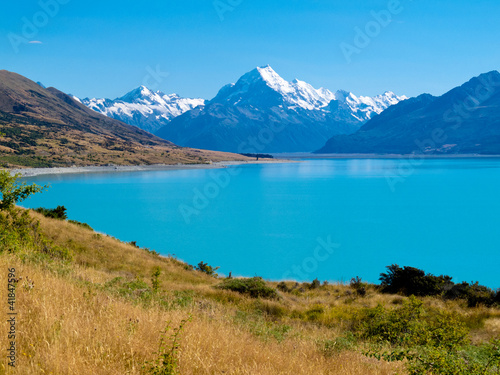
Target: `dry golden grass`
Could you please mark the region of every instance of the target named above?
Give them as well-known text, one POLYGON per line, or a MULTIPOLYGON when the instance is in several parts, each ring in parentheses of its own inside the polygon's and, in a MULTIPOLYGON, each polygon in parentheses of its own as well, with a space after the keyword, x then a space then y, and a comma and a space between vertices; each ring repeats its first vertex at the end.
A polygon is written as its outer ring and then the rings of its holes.
MULTIPOLYGON (((156 306, 144 308, 105 293, 86 288, 74 282, 68 282, 68 277, 50 273, 45 269, 20 262, 18 258, 11 256, 2 256, 0 262, 2 269, 15 266, 17 275, 35 281, 32 289, 21 281, 17 290, 18 332, 18 362, 15 370, 6 373, 22 374, 140 374, 144 361, 153 359, 158 343, 160 333, 169 321, 175 326, 190 314, 194 320, 188 324, 181 340, 180 369, 183 374, 391 374, 393 366, 385 365, 353 353, 345 353, 333 358, 327 358, 320 353, 312 341, 299 338, 290 339, 281 344, 274 342, 264 342, 243 329, 235 326, 225 314, 225 309, 207 304, 201 304, 186 309, 166 311, 156 306)), ((78 268, 72 276, 95 282, 103 281, 105 277, 95 270, 78 268)), ((7 347, 6 336, 2 335, 0 342, 3 347, 7 347)), ((7 280, 3 272, 0 282, 4 286, 7 280)), ((6 333, 7 323, 2 320, 2 329, 6 333)))
MULTIPOLYGON (((389 306, 400 304, 402 297, 378 294, 371 288, 365 298, 356 297, 347 285, 334 285, 302 293, 280 293, 280 301, 254 300, 229 291, 214 289, 219 280, 199 272, 187 269, 186 265, 174 259, 159 257, 146 251, 64 221, 48 219, 33 213, 40 222, 42 232, 56 244, 70 248, 75 256, 72 262, 38 260, 29 254, 0 254, 0 285, 7 286, 7 269, 14 267, 18 278, 22 277, 16 289, 18 318, 17 330, 18 360, 16 369, 7 368, 3 359, 0 373, 29 375, 34 374, 142 374, 144 362, 154 360, 161 333, 169 323, 172 328, 177 328, 182 320, 191 317, 180 337, 179 368, 181 374, 386 374, 404 373, 403 364, 372 360, 355 351, 341 350, 327 355, 318 344, 327 339, 331 340, 345 334, 349 319, 361 309, 382 304, 389 306), (139 279, 151 286, 150 278, 155 267, 161 268, 161 287, 159 292, 149 300, 141 299, 139 290, 122 295, 108 285, 118 276, 129 283, 139 279), (307 319, 307 311, 320 305, 325 311, 316 319, 307 319)), ((497 310, 483 309, 488 315, 483 328, 478 327, 476 335, 493 335, 498 332, 500 315, 497 310)), ((443 307, 465 313, 465 308, 458 303, 452 302, 443 307)), ((8 348, 6 334, 1 334, 0 347, 8 348)), ((0 330, 7 333, 8 325, 6 319, 1 319, 0 330)), ((429 298, 425 303, 429 305, 442 303, 429 298)), ((1 305, 7 307, 4 291, 1 305)))

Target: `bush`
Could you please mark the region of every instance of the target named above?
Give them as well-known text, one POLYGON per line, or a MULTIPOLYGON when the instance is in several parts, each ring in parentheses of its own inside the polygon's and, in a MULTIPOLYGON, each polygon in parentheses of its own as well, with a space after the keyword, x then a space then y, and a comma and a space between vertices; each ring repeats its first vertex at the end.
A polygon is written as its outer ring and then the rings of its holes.
POLYGON ((242 279, 227 279, 217 286, 217 288, 225 290, 229 290, 237 292, 246 295, 248 295, 253 298, 258 298, 260 297, 270 299, 277 299, 278 297, 276 290, 267 286, 263 279, 260 277, 252 277, 254 278, 242 279))
POLYGON ((380 279, 383 293, 400 293, 404 295, 429 296, 439 295, 445 287, 451 284, 451 277, 447 276, 439 276, 439 277, 429 274, 427 274, 422 270, 412 267, 408 267, 406 266, 402 268, 397 265, 392 265, 387 267, 388 271, 387 273, 381 273, 380 279))
POLYGON ((369 356, 388 361, 405 361, 410 375, 428 374, 437 375, 471 375, 498 374, 500 369, 500 340, 495 340, 488 344, 477 346, 470 344, 468 336, 469 330, 461 319, 456 315, 429 308, 424 308, 422 302, 415 297, 410 297, 400 308, 393 310, 387 310, 381 306, 368 310, 362 321, 360 329, 362 337, 378 344, 384 343, 392 345, 391 351, 382 353, 365 353, 369 356))
POLYGON ((312 290, 317 289, 321 287, 321 283, 316 277, 316 280, 315 278, 309 286, 309 290, 310 289, 312 290))
POLYGON ((484 286, 479 285, 477 282, 472 285, 466 282, 461 283, 453 285, 450 289, 445 292, 445 298, 454 299, 463 299, 467 300, 468 306, 471 307, 475 307, 481 304, 488 306, 492 306, 493 304, 498 303, 498 292, 496 293, 490 289, 484 286))
POLYGON ((0 193, 1 197, 0 204, 0 210, 5 210, 7 211, 11 209, 18 203, 23 201, 32 195, 42 191, 48 187, 46 186, 40 186, 35 184, 29 185, 25 183, 19 183, 20 175, 21 174, 11 175, 9 171, 1 170, 0 173, 0 193))
POLYGON ((439 375, 457 374, 472 375, 500 374, 500 342, 497 340, 473 350, 468 349, 460 352, 447 350, 447 349, 438 347, 426 348, 418 355, 409 355, 410 362, 407 365, 410 375, 432 374, 439 375))
POLYGON ((201 261, 196 268, 196 270, 207 274, 211 276, 217 277, 218 276, 216 272, 220 267, 213 267, 202 261, 201 261))
POLYGON ((58 206, 54 209, 49 209, 41 207, 33 210, 49 218, 60 219, 65 220, 67 219, 67 215, 66 213, 67 209, 63 206, 58 206))
POLYGON ((410 297, 408 300, 404 301, 402 306, 393 310, 386 309, 380 305, 375 308, 366 310, 365 315, 361 320, 362 321, 360 329, 362 338, 378 341, 384 341, 390 344, 407 348, 430 345, 447 347, 448 349, 455 348, 467 343, 468 330, 464 323, 458 320, 456 316, 432 310, 425 310, 423 306, 423 302, 415 297, 410 297))
POLYGON ((360 277, 356 276, 356 277, 351 279, 350 284, 351 288, 353 288, 359 296, 363 296, 362 297, 366 295, 366 290, 367 284, 361 281, 363 280, 360 277))
POLYGON ((426 274, 422 270, 412 267, 404 267, 402 268, 397 265, 392 265, 387 267, 388 273, 382 273, 380 278, 381 284, 381 291, 384 293, 399 293, 408 296, 412 295, 419 296, 432 296, 441 295, 447 299, 465 299, 470 307, 475 307, 481 304, 488 306, 500 303, 498 293, 488 288, 477 283, 471 284, 464 282, 460 284, 455 284, 450 276, 435 276, 431 274, 426 274))

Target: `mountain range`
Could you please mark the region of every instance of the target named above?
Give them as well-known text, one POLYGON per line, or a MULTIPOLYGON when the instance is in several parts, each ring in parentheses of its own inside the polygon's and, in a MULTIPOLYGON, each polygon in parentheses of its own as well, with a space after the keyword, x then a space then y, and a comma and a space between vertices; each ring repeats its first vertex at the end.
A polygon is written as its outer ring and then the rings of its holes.
POLYGON ((79 99, 11 72, 0 70, 0 164, 41 166, 172 163, 207 162, 211 160, 235 160, 235 155, 184 148, 176 145, 243 153, 265 153, 314 151, 318 153, 358 154, 500 154, 500 73, 496 71, 482 74, 438 97, 426 94, 409 99, 390 92, 374 97, 358 97, 346 91, 332 92, 323 88, 317 89, 302 81, 296 80, 289 82, 282 79, 270 66, 255 69, 244 75, 234 84, 224 86, 212 100, 187 99, 152 91, 143 86, 114 101, 103 99, 79 99), (143 127, 160 128, 156 133, 160 138, 136 126, 132 126, 109 116, 122 116, 129 122, 143 127), (105 112, 107 117, 95 110, 105 112))
POLYGON ((119 98, 113 100, 107 99, 86 98, 81 100, 75 97, 74 98, 93 110, 107 116, 138 127, 149 132, 153 133, 170 122, 174 118, 196 107, 204 104, 204 99, 196 99, 182 98, 175 94, 167 95, 159 91, 154 92, 143 86, 140 87, 119 98))
POLYGON ((86 99, 80 100, 88 107, 106 115, 150 131, 157 129, 156 135, 182 146, 241 153, 280 152, 305 152, 319 149, 332 135, 353 133, 367 121, 387 108, 407 98, 390 92, 374 97, 356 96, 352 93, 340 90, 334 93, 324 88, 316 89, 306 82, 296 80, 288 82, 282 78, 268 65, 253 70, 242 76, 236 83, 224 86, 213 99, 205 102, 201 99, 183 99, 174 94, 166 95, 160 92, 153 93, 143 86, 120 98, 114 100, 104 99, 86 99))
POLYGON ((75 100, 70 96, 52 87, 46 88, 20 75, 1 69, 0 74, 0 166, 34 166, 38 167, 84 165, 126 164, 179 163, 205 163, 211 160, 227 160, 242 159, 240 156, 182 148, 141 129, 99 114, 75 100))
POLYGON ((338 135, 331 138, 317 153, 350 153, 365 154, 369 153, 400 154, 491 154, 500 155, 500 73, 496 70, 474 78, 439 97, 424 94, 399 103, 389 108, 363 125, 356 133, 349 135, 338 135))

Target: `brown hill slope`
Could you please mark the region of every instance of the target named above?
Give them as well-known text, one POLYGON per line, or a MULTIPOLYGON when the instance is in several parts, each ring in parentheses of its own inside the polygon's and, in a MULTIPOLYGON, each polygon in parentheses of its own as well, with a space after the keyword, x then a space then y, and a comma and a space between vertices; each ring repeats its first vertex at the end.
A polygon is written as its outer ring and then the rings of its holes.
POLYGON ((0 76, 0 166, 34 166, 45 167, 52 166, 117 164, 121 165, 162 163, 166 164, 181 163, 205 163, 211 160, 240 160, 244 158, 237 155, 181 148, 140 129, 96 113, 67 95, 54 88, 45 89, 34 82, 18 74, 2 70, 0 76))

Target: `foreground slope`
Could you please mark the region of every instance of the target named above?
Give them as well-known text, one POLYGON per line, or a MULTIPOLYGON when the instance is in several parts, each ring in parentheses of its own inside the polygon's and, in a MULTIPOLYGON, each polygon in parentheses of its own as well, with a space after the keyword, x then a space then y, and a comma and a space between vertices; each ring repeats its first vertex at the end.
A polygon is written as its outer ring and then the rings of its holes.
POLYGON ((335 136, 328 141, 325 146, 316 152, 321 153, 358 153, 429 154, 481 154, 485 155, 500 154, 500 72, 493 71, 481 75, 439 97, 426 94, 404 101, 388 109, 367 123, 355 134, 335 136))
POLYGON ((91 110, 71 97, 53 88, 46 89, 23 76, 5 70, 0 72, 0 163, 5 165, 54 166, 118 164, 185 163, 197 163, 225 159, 234 160, 240 157, 180 148, 170 142, 159 138, 145 131, 99 114, 91 110))
MULTIPOLYGON (((32 225, 32 239, 1 235, 0 265, 4 270, 15 268, 17 327, 17 361, 15 370, 8 370, 4 360, 0 365, 3 373, 28 375, 45 373, 81 375, 94 374, 137 374, 178 373, 150 371, 155 360, 172 362, 181 374, 353 374, 387 374, 404 373, 404 363, 379 361, 361 354, 374 347, 391 349, 381 340, 373 342, 366 336, 378 323, 385 327, 390 321, 372 319, 380 314, 403 311, 415 301, 400 296, 379 294, 373 286, 367 286, 363 295, 356 288, 343 285, 316 285, 287 283, 287 291, 279 291, 277 299, 253 298, 231 291, 216 288, 223 280, 209 276, 173 258, 161 257, 152 252, 98 233, 82 225, 43 217, 32 212, 32 216, 40 222, 40 232, 32 225), (160 337, 166 326, 170 328, 164 335, 165 350, 175 349, 172 356, 158 357, 160 337), (185 319, 184 329, 179 333, 177 346, 173 346, 172 335, 185 319), (374 327, 367 326, 370 318, 374 327)), ((482 344, 500 333, 500 312, 482 307, 469 309, 458 302, 444 302, 436 298, 429 298, 418 308, 427 311, 421 323, 431 314, 457 324, 457 329, 466 325, 476 346, 470 346, 481 354, 482 344)), ((0 335, 0 346, 8 348, 7 335, 0 335)), ((7 272, 1 272, 0 279, 1 285, 7 285, 7 272)), ((0 324, 2 331, 7 332, 9 323, 4 318, 0 324)), ((0 225, 4 225, 6 216, 0 211, 0 225)), ((278 283, 266 283, 268 287, 275 288, 278 283)), ((448 332, 439 330, 440 338, 448 332)))

